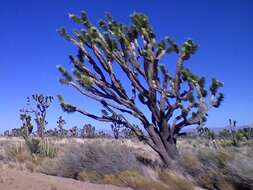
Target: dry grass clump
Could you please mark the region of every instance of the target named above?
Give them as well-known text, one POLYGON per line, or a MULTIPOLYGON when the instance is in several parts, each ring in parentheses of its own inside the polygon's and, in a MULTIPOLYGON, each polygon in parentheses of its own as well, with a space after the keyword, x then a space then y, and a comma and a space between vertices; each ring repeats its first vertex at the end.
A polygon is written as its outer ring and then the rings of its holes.
POLYGON ((178 174, 172 171, 161 171, 163 172, 159 172, 159 179, 165 184, 174 190, 193 190, 194 188, 194 186, 192 182, 184 177, 184 176, 178 174))
POLYGON ((95 183, 101 183, 103 179, 103 175, 102 175, 95 171, 83 171, 79 173, 78 174, 77 179, 81 181, 85 181, 95 183))
POLYGON ((138 162, 132 149, 126 146, 115 143, 108 143, 98 142, 93 144, 88 143, 86 144, 71 144, 65 148, 63 154, 55 159, 45 161, 42 166, 42 172, 48 174, 60 176, 73 178, 77 178, 78 174, 83 171, 96 171, 99 175, 103 175, 110 174, 122 171, 131 169, 140 170, 140 163, 138 162))
POLYGON ((113 174, 107 175, 106 174, 102 180, 102 183, 110 184, 122 187, 129 187, 134 189, 153 190, 193 190, 194 188, 193 184, 190 181, 174 172, 160 172, 159 174, 159 178, 155 180, 144 176, 138 172, 136 171, 127 170, 125 171, 120 172, 113 174))
POLYGON ((27 160, 32 160, 32 156, 28 150, 26 146, 21 143, 18 143, 14 145, 10 145, 10 146, 5 148, 6 158, 11 161, 15 161, 23 163, 24 162, 27 160))
POLYGON ((123 171, 113 174, 105 175, 102 181, 102 182, 106 184, 110 184, 122 187, 129 187, 134 189, 153 190, 174 190, 171 188, 159 181, 153 180, 149 178, 146 178, 142 175, 136 171, 125 170, 127 171, 123 171))

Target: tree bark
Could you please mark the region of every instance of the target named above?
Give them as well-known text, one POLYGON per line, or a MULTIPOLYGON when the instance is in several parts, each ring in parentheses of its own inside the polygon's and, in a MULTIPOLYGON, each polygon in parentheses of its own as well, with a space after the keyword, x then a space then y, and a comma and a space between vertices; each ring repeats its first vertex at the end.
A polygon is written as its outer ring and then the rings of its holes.
POLYGON ((156 146, 152 147, 154 151, 155 150, 158 153, 166 167, 172 167, 173 163, 178 157, 179 155, 178 150, 176 146, 176 139, 167 133, 164 133, 160 131, 156 130, 153 129, 155 128, 150 128, 149 131, 150 136, 155 145, 156 146))
POLYGON ((178 152, 176 146, 175 147, 174 145, 170 147, 169 150, 164 148, 159 149, 159 151, 157 151, 157 152, 161 158, 166 167, 170 167, 169 168, 173 167, 173 164, 176 159, 177 155, 178 157, 178 152))

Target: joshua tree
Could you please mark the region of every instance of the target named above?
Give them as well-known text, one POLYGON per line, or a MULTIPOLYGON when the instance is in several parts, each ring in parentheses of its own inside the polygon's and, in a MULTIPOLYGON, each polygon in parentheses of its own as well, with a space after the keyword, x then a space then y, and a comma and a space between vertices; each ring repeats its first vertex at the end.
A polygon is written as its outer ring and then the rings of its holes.
POLYGON ((20 118, 22 122, 21 131, 22 129, 22 136, 23 134, 26 138, 27 137, 31 134, 33 130, 32 119, 30 115, 26 112, 21 112, 20 117, 20 118))
POLYGON ((238 133, 242 134, 243 137, 247 140, 249 140, 253 135, 253 128, 248 127, 246 128, 240 129, 239 128, 238 133))
POLYGON ((229 127, 233 143, 234 146, 237 146, 238 144, 237 138, 236 135, 236 122, 237 124, 236 120, 229 119, 229 127))
MULTIPOLYGON (((131 130, 127 128, 122 124, 118 124, 117 122, 113 122, 111 125, 111 127, 113 134, 114 138, 117 139, 121 136, 125 137, 126 138, 132 138, 134 135, 131 130)), ((136 125, 135 127, 137 127, 136 125)))
POLYGON ((67 135, 67 130, 64 129, 64 124, 65 126, 66 122, 61 115, 58 119, 57 124, 58 129, 59 127, 59 133, 60 137, 63 137, 67 135))
POLYGON ((74 127, 73 126, 71 130, 70 128, 70 136, 73 137, 78 137, 78 128, 79 127, 75 126, 74 127))
POLYGON ((135 138, 136 137, 133 131, 128 128, 124 128, 123 130, 122 128, 123 137, 129 139, 135 138))
POLYGON ((111 124, 111 128, 115 139, 118 139, 120 135, 120 131, 122 127, 122 125, 117 123, 118 122, 113 122, 115 123, 111 124))
POLYGON ((10 132, 11 131, 8 130, 4 131, 4 136, 8 137, 9 135, 10 137, 10 132))
POLYGON ((46 116, 47 110, 51 104, 53 97, 51 96, 45 96, 42 94, 35 94, 30 98, 29 96, 27 99, 27 107, 24 109, 20 110, 21 112, 26 113, 31 113, 35 115, 35 120, 37 127, 37 133, 39 137, 43 137, 45 128, 48 122, 46 120, 46 116), (31 100, 32 98, 33 102, 31 102, 31 100), (31 104, 34 103, 35 105, 31 104))
MULTIPOLYGON (((135 13, 131 15, 131 22, 128 26, 118 22, 111 15, 107 15, 106 19, 99 21, 99 26, 97 27, 90 22, 85 11, 79 16, 71 14, 69 15, 72 20, 81 26, 81 31, 75 31, 72 36, 63 28, 58 31, 61 35, 77 47, 78 51, 76 56, 69 56, 70 61, 74 68, 71 75, 64 67, 58 66, 59 70, 62 74, 61 83, 72 87, 82 94, 100 103, 103 107, 102 114, 94 114, 77 106, 65 102, 62 96, 58 96, 63 110, 70 112, 77 112, 99 121, 116 123, 121 124, 132 130, 139 139, 144 141, 154 149, 160 156, 165 164, 169 166, 172 160, 177 158, 178 154, 176 146, 176 139, 182 128, 191 125, 202 125, 206 120, 208 110, 212 107, 218 107, 223 99, 223 94, 218 92, 218 88, 224 84, 214 78, 209 89, 211 93, 206 89, 205 78, 195 75, 186 65, 186 63, 196 51, 198 47, 192 40, 188 40, 181 45, 179 45, 169 37, 159 40, 156 36, 146 16, 140 13, 135 13), (168 55, 174 53, 177 57, 177 61, 175 65, 175 72, 169 72, 166 65, 162 63, 168 55), (138 128, 130 122, 129 117, 134 118, 140 122, 142 126, 138 128)), ((173 63, 169 63, 171 67, 173 63)))
POLYGON ((88 138, 94 138, 95 136, 95 127, 90 124, 85 124, 83 130, 84 132, 84 136, 88 138))

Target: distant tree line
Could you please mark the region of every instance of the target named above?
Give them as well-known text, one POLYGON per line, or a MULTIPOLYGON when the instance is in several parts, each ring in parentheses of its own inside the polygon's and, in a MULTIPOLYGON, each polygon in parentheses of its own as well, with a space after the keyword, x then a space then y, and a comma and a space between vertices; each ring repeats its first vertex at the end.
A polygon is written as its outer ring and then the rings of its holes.
POLYGON ((237 125, 237 121, 235 120, 229 119, 229 122, 227 127, 221 131, 217 133, 216 133, 209 128, 205 127, 197 127, 197 133, 193 132, 186 133, 186 137, 195 137, 197 136, 211 140, 216 140, 214 139, 221 140, 228 140, 232 143, 229 143, 234 146, 239 146, 240 142, 245 142, 251 140, 253 140, 253 128, 249 126, 244 127, 240 128, 237 125))
POLYGON ((55 128, 46 130, 46 127, 48 123, 46 119, 47 111, 51 104, 54 98, 51 96, 46 96, 42 94, 35 94, 27 98, 26 105, 24 108, 20 109, 20 119, 22 124, 20 128, 14 128, 10 130, 6 130, 4 133, 4 136, 15 137, 22 137, 26 138, 31 137, 38 137, 42 138, 47 137, 55 137, 64 138, 68 137, 85 138, 93 138, 97 137, 110 138, 126 138, 135 137, 131 130, 127 129, 122 126, 115 124, 111 126, 112 130, 112 134, 107 133, 103 131, 96 131, 96 127, 90 124, 86 124, 82 127, 73 126, 72 128, 68 129, 65 127, 67 123, 63 117, 59 115, 55 128), (34 127, 34 123, 37 129, 36 131, 34 127))

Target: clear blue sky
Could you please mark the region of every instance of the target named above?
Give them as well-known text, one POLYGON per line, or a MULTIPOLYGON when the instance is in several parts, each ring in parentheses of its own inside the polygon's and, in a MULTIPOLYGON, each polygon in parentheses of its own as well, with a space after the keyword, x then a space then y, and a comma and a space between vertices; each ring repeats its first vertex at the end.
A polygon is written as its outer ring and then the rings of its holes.
MULTIPOLYGON (((68 13, 78 13, 82 10, 86 10, 94 22, 103 17, 105 12, 111 12, 119 21, 128 22, 129 16, 133 11, 140 11, 146 13, 150 18, 155 30, 159 36, 168 35, 174 37, 177 41, 182 43, 187 38, 191 38, 200 44, 200 49, 189 64, 194 71, 205 76, 209 79, 214 76, 224 82, 225 100, 220 108, 211 111, 207 125, 216 127, 225 125, 230 117, 238 120, 239 124, 253 123, 253 21, 253 0, 197 0, 187 1, 138 0, 128 0, 122 1, 114 0, 77 0, 73 1, 63 0, 10 0, 6 1, 2 0, 0 4, 0 87, 0 131, 20 126, 19 111, 25 104, 26 97, 34 93, 39 92, 51 95, 63 94, 67 99, 93 111, 100 109, 70 88, 60 85, 58 81, 59 75, 55 65, 61 64, 65 65, 69 63, 68 54, 75 53, 75 49, 67 42, 57 35, 56 29, 63 26, 70 28, 75 27, 67 17, 68 13)), ((63 114, 56 100, 49 112, 49 126, 54 127, 57 116, 64 115, 69 126, 78 125, 92 121, 77 114, 63 114)), ((96 125, 104 125, 95 122, 96 125)))

